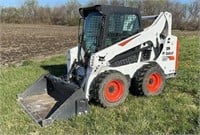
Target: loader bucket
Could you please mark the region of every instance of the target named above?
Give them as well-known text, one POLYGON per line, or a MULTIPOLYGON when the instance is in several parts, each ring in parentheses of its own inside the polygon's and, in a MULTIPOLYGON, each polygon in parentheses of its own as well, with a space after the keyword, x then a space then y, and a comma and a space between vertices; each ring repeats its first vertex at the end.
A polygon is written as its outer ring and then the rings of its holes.
POLYGON ((44 75, 40 78, 31 86, 21 94, 18 95, 18 100, 21 105, 28 114, 32 117, 35 122, 42 126, 44 126, 52 124, 55 120, 59 120, 68 119, 75 115, 79 115, 82 114, 87 113, 89 109, 88 106, 88 101, 85 97, 85 95, 82 88, 80 88, 76 85, 71 83, 68 83, 59 78, 52 75, 44 75))

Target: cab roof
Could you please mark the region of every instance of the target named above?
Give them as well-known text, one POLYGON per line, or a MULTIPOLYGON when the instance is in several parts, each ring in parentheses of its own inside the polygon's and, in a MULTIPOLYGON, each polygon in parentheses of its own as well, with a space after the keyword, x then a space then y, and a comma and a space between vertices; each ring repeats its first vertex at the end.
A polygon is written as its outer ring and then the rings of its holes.
POLYGON ((90 12, 97 11, 102 14, 108 16, 111 14, 115 13, 122 14, 138 14, 136 15, 140 16, 140 13, 138 9, 136 8, 127 7, 121 6, 103 5, 94 5, 96 6, 84 7, 79 9, 80 14, 84 19, 90 12))

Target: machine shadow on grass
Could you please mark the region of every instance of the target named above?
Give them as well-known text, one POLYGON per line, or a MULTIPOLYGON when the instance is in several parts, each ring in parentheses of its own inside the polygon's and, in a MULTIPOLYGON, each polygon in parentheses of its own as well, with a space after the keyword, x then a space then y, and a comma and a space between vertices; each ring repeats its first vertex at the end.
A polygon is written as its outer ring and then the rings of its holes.
MULTIPOLYGON (((51 74, 57 76, 61 76, 66 74, 66 70, 67 70, 66 64, 61 64, 59 65, 41 65, 42 68, 47 71, 51 74)), ((134 81, 135 83, 134 77, 131 81, 131 85, 129 89, 129 94, 131 94, 131 95, 139 97, 143 95, 137 90, 137 86, 133 85, 135 84, 134 81)), ((90 104, 97 106, 102 107, 95 99, 91 99, 89 103, 90 104)), ((62 103, 63 102, 59 102, 58 104, 62 103)), ((55 108, 56 110, 56 105, 55 108)))
MULTIPOLYGON (((42 68, 47 71, 51 74, 57 76, 61 76, 66 74, 66 70, 67 70, 66 64, 61 64, 59 65, 41 65, 42 68)), ((130 94, 132 94, 134 96, 142 96, 142 94, 137 90, 137 86, 135 84, 135 78, 132 78, 131 80, 131 84, 129 90, 130 94)))
POLYGON ((66 64, 62 64, 58 65, 41 65, 41 69, 42 68, 47 71, 51 74, 57 76, 61 76, 67 73, 66 71, 67 69, 66 64))
MULTIPOLYGON (((66 73, 67 69, 66 64, 62 64, 58 65, 41 65, 40 67, 47 71, 51 74, 57 76, 61 76, 66 74, 67 72, 66 73)), ((64 101, 65 100, 61 100, 56 96, 58 95, 54 96, 53 94, 51 95, 54 99, 55 98, 56 101, 58 101, 53 108, 49 113, 48 116, 52 114, 52 112, 54 112, 64 101)), ((90 106, 91 105, 93 105, 97 106, 102 107, 96 100, 92 99, 89 101, 90 106)))
POLYGON ((131 80, 131 83, 129 89, 129 93, 134 96, 139 96, 137 97, 142 96, 144 95, 139 91, 137 86, 136 83, 136 79, 134 76, 131 80))

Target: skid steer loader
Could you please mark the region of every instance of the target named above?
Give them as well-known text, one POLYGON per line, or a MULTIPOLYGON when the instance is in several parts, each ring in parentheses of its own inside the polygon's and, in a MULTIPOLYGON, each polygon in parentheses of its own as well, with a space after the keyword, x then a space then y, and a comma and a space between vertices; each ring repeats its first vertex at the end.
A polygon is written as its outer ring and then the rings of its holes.
POLYGON ((147 96, 151 96, 160 94, 164 88, 165 80, 168 78, 175 77, 178 65, 178 55, 179 43, 176 36, 171 35, 172 23, 172 15, 168 12, 162 12, 158 15, 146 16, 141 16, 138 9, 127 7, 99 5, 79 9, 81 17, 79 27, 79 45, 67 51, 67 73, 60 78, 50 74, 41 76, 34 84, 21 94, 18 95, 18 100, 28 114, 39 124, 43 126, 51 124, 56 120, 68 119, 76 115, 88 113, 89 109, 88 103, 91 99, 95 99, 97 101, 104 107, 112 107, 117 106, 123 103, 128 95, 129 91, 136 91, 140 94, 147 96), (151 18, 154 22, 149 26, 143 29, 142 22, 151 18))

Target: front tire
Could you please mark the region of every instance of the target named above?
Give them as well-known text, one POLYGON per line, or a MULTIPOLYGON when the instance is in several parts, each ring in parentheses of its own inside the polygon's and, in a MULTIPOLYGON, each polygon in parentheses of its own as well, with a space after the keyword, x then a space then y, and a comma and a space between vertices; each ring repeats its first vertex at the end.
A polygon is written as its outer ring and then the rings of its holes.
POLYGON ((119 72, 115 71, 109 71, 99 74, 95 80, 94 84, 95 84, 93 88, 95 92, 96 100, 97 101, 103 106, 106 107, 114 107, 119 105, 123 103, 125 100, 128 94, 129 90, 129 84, 128 80, 124 75, 119 72))

